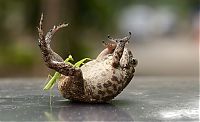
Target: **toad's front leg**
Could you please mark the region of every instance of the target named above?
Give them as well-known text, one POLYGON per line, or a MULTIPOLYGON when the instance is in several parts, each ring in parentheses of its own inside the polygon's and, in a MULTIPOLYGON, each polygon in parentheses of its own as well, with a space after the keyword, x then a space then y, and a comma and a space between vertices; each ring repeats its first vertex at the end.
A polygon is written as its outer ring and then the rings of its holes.
POLYGON ((44 34, 42 25, 43 19, 43 15, 41 15, 41 17, 38 29, 39 37, 39 46, 42 53, 43 59, 48 67, 55 70, 60 73, 66 76, 71 76, 82 77, 82 73, 80 69, 78 68, 74 68, 74 67, 70 65, 65 63, 63 59, 56 53, 51 49, 50 44, 52 37, 59 29, 67 26, 69 24, 61 24, 57 26, 54 26, 45 36, 44 34))
POLYGON ((114 39, 110 37, 107 37, 112 41, 113 41, 117 43, 116 47, 113 53, 112 66, 116 68, 119 66, 120 66, 120 60, 122 56, 124 51, 125 45, 131 37, 131 32, 129 32, 129 36, 125 37, 121 39, 114 39))
POLYGON ((117 43, 113 41, 108 42, 104 42, 103 40, 102 44, 103 42, 104 47, 106 47, 97 57, 96 59, 99 60, 103 60, 101 59, 105 58, 105 56, 109 55, 107 54, 112 54, 114 51, 116 47, 117 43))

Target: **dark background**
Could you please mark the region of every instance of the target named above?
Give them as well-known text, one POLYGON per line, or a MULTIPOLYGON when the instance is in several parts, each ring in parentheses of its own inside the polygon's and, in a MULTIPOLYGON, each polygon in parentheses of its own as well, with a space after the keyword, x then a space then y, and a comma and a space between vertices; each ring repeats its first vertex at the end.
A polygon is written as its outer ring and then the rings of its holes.
POLYGON ((109 33, 112 37, 121 37, 126 36, 130 30, 134 34, 128 46, 133 52, 139 63, 136 69, 136 75, 161 76, 198 76, 199 60, 198 61, 199 38, 199 0, 113 0, 0 0, 0 77, 42 77, 47 76, 48 73, 53 72, 46 67, 41 57, 40 51, 37 45, 38 43, 37 39, 38 35, 36 27, 38 25, 41 13, 44 13, 44 26, 46 31, 54 26, 62 22, 66 22, 70 24, 67 28, 63 29, 56 34, 51 44, 53 49, 65 59, 71 53, 76 61, 85 57, 89 57, 94 59, 103 48, 101 41, 106 40, 109 33))

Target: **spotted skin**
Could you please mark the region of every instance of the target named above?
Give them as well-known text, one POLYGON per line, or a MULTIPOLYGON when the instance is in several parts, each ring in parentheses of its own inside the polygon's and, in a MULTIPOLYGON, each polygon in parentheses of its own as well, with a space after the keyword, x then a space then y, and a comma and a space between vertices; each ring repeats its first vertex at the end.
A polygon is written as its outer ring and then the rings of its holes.
POLYGON ((49 68, 53 69, 62 74, 58 82, 58 88, 62 96, 67 99, 74 101, 86 102, 93 103, 106 102, 112 99, 118 95, 129 83, 134 75, 136 64, 137 66, 137 60, 133 56, 131 51, 126 48, 126 45, 131 36, 131 33, 128 34, 130 35, 121 39, 114 39, 108 36, 109 42, 104 42, 105 49, 98 55, 96 59, 88 62, 81 67, 80 68, 76 68, 68 64, 64 63, 64 60, 57 54, 52 50, 50 46, 50 42, 54 33, 58 31, 59 29, 67 26, 67 24, 62 24, 58 26, 54 26, 45 36, 42 28, 43 17, 42 15, 38 29, 39 35, 39 46, 42 53, 42 56, 45 63, 49 68))

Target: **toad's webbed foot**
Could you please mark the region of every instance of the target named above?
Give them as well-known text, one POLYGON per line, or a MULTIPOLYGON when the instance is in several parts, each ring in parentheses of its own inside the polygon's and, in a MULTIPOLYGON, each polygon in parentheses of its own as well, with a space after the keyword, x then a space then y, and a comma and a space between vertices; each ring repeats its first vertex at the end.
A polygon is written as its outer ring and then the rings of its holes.
POLYGON ((68 24, 61 24, 57 26, 55 26, 45 35, 44 35, 42 23, 43 21, 43 15, 42 13, 38 29, 39 37, 39 46, 42 53, 43 58, 46 64, 49 68, 53 69, 62 74, 68 76, 79 76, 83 74, 79 68, 74 68, 74 67, 70 65, 65 63, 63 59, 56 53, 51 49, 50 44, 52 38, 55 33, 60 29, 64 27, 68 26, 68 24))

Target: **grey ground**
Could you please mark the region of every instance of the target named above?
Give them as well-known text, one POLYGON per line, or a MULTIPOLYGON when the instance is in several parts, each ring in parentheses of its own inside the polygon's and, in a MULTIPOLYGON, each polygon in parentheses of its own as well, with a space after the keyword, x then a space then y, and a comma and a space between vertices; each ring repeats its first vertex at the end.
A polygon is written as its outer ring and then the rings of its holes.
POLYGON ((53 91, 53 96, 51 102, 49 96, 50 92, 41 90, 45 82, 45 79, 0 79, 0 121, 73 121, 140 121, 198 121, 199 117, 199 85, 198 78, 192 77, 146 77, 136 76, 125 90, 117 97, 112 101, 106 104, 92 104, 72 103, 62 98, 56 88, 53 91))

